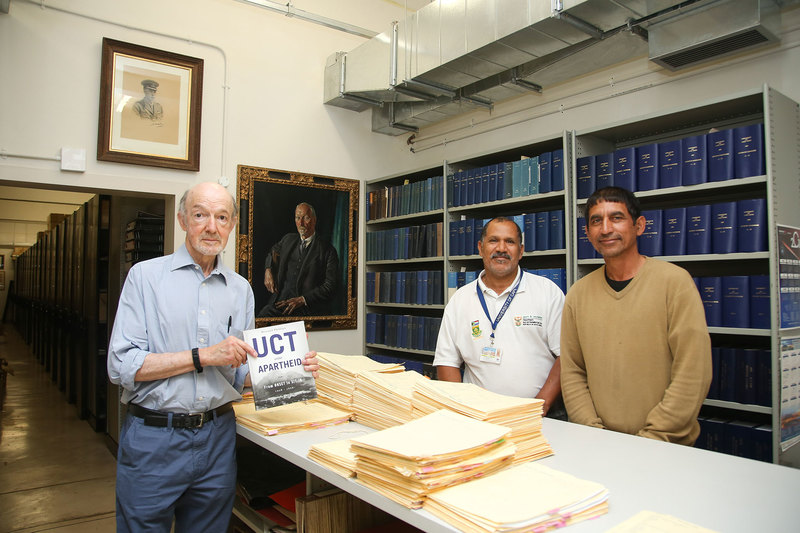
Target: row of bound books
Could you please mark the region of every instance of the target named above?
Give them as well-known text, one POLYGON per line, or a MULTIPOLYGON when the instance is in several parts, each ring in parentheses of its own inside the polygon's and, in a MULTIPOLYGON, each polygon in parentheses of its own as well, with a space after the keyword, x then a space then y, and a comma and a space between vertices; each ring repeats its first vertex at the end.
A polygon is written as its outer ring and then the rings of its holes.
POLYGON ((559 149, 532 157, 524 157, 517 161, 495 164, 467 170, 459 170, 447 178, 448 207, 456 207, 496 201, 514 197, 521 197, 564 190, 563 150, 559 149))
MULTIPOLYGON (((641 213, 646 218, 646 227, 642 235, 637 239, 639 252, 646 256, 744 253, 766 251, 768 234, 766 200, 762 198, 751 199, 668 209, 646 210, 641 213)), ((583 229, 586 224, 585 218, 578 218, 578 259, 585 259, 598 257, 583 229)))
POLYGON ((711 327, 721 327, 769 329, 771 325, 770 310, 770 281, 768 275, 753 275, 749 276, 711 276, 694 278, 705 309, 707 325, 711 327))
POLYGON ((377 362, 387 364, 402 364, 406 371, 414 371, 431 379, 436 379, 436 368, 430 363, 404 358, 392 356, 384 354, 371 353, 366 356, 377 362))
POLYGON ((443 208, 443 176, 437 176, 414 182, 407 181, 401 185, 387 186, 381 189, 371 191, 367 194, 366 203, 367 220, 373 220, 390 217, 426 212, 443 208))
MULTIPOLYGON (((448 298, 452 297, 458 289, 475 280, 481 271, 478 270, 474 271, 468 271, 448 272, 448 298)), ((523 269, 532 274, 547 278, 557 285, 566 294, 566 269, 562 268, 547 268, 543 269, 523 269)))
POLYGON ((717 418, 701 417, 698 419, 701 429, 700 435, 694 447, 767 462, 772 462, 772 428, 770 424, 762 424, 755 422, 717 418))
POLYGON ((714 346, 712 350, 713 377, 707 397, 713 399, 768 407, 772 407, 771 370, 771 351, 766 349, 759 349, 724 347, 714 346))
MULTIPOLYGON (((558 250, 565 249, 564 210, 554 210, 510 216, 522 231, 523 239, 523 249, 527 252, 533 251, 558 250)), ((449 244, 451 256, 468 255, 478 255, 478 242, 481 236, 483 226, 491 220, 491 218, 479 219, 464 219, 450 223, 449 244)))
POLYGON ((371 232, 366 233, 367 241, 367 247, 366 251, 367 261, 408 259, 443 256, 443 222, 426 224, 371 232))
POLYGON ((368 344, 378 344, 405 349, 431 351, 435 350, 439 330, 441 323, 441 317, 433 317, 406 315, 400 315, 376 313, 366 313, 366 333, 365 337, 368 344))
POLYGON ((425 305, 444 304, 443 274, 442 270, 424 270, 420 271, 366 272, 366 298, 369 303, 395 303, 425 305))
POLYGON ((763 145, 763 124, 759 123, 675 140, 636 147, 621 148, 610 153, 577 158, 577 198, 588 198, 595 190, 608 186, 617 186, 633 191, 641 191, 699 184, 709 182, 764 175, 765 163, 763 145))

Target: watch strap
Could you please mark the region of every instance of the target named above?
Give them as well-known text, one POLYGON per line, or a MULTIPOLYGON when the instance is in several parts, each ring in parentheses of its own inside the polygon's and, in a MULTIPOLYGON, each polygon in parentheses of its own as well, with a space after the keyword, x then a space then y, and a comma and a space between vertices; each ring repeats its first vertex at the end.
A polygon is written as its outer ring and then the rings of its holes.
POLYGON ((192 351, 191 349, 193 363, 197 373, 201 373, 203 372, 203 368, 200 361, 199 354, 199 348, 192 348, 192 351))

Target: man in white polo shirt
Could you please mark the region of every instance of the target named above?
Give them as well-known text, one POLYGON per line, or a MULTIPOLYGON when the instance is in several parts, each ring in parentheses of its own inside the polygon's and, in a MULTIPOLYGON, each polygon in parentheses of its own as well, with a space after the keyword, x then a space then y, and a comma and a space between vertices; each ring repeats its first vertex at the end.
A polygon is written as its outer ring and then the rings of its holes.
POLYGON ((434 362, 439 380, 462 382, 461 366, 464 366, 463 381, 476 384, 488 390, 510 396, 543 398, 545 415, 554 405, 561 406, 560 369, 560 340, 561 318, 564 296, 559 287, 548 279, 522 271, 518 265, 523 254, 521 229, 511 218, 496 217, 484 226, 478 246, 485 268, 476 280, 459 289, 447 304, 437 342, 434 362))

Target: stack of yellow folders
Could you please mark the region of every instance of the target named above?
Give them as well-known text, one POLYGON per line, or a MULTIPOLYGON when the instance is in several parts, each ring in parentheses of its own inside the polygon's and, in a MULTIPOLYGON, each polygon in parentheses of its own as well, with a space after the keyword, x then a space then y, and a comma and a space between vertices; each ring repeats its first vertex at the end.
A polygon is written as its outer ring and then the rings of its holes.
POLYGON ((348 422, 351 414, 315 401, 288 404, 256 411, 254 403, 250 402, 243 402, 233 405, 238 423, 254 431, 269 436, 273 435, 329 426, 348 422))
POLYGON ((357 421, 362 424, 375 429, 384 429, 408 422, 414 418, 412 404, 412 399, 415 383, 429 380, 417 372, 411 371, 390 374, 369 371, 360 373, 356 378, 353 396, 353 408, 357 421))
POLYGON ((516 445, 517 451, 514 460, 515 464, 542 458, 553 454, 552 449, 542 433, 542 416, 543 400, 506 396, 488 391, 474 384, 427 380, 416 383, 413 395, 413 408, 417 415, 429 413, 439 409, 448 409, 476 419, 508 427, 513 429, 509 440, 516 445))
POLYGON ((319 363, 319 376, 316 381, 317 391, 319 400, 338 409, 352 413, 352 400, 356 377, 359 373, 371 371, 391 373, 396 372, 401 372, 405 370, 402 364, 393 364, 379 363, 365 356, 357 355, 346 355, 318 352, 317 356, 319 363))
POLYGON ((464 532, 543 532, 608 513, 608 490, 598 483, 583 480, 536 463, 529 462, 515 466, 493 475, 439 491, 430 495, 424 505, 425 509, 464 532))
POLYGON ((363 436, 351 438, 351 450, 356 456, 357 481, 385 496, 409 508, 419 508, 428 494, 437 490, 496 472, 510 465, 515 449, 506 439, 510 432, 509 428, 475 420, 450 411, 442 410, 404 424, 363 436))
POLYGON ((345 439, 336 440, 313 444, 309 450, 308 457, 344 477, 354 477, 356 466, 356 456, 350 449, 350 440, 345 438, 345 439))

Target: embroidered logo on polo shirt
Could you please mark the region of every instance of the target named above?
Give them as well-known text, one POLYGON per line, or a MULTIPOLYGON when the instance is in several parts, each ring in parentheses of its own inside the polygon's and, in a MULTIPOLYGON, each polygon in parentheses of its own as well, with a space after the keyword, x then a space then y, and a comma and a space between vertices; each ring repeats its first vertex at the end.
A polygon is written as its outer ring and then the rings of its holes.
POLYGON ((482 333, 480 329, 480 320, 476 320, 471 323, 471 327, 472 333, 473 338, 477 338, 481 337, 482 333))
POLYGON ((514 316, 514 325, 518 327, 521 326, 531 326, 542 327, 543 325, 542 317, 539 315, 524 315, 520 316, 514 316))

